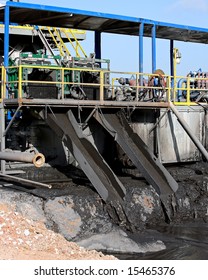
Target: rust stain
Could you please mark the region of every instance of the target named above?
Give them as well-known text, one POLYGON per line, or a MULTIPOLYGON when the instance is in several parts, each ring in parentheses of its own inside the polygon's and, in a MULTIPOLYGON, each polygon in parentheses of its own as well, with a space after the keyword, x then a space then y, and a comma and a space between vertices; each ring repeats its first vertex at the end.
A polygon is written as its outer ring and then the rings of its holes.
POLYGON ((143 197, 144 206, 146 206, 148 208, 153 208, 154 206, 153 201, 152 203, 152 199, 153 198, 146 196, 143 197))

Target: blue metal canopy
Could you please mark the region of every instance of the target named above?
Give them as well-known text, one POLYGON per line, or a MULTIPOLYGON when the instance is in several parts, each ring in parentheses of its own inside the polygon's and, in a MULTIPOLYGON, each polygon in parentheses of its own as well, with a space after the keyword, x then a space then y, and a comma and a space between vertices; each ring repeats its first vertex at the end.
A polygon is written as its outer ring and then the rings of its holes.
MULTIPOLYGON (((123 16, 112 14, 94 12, 82 10, 35 4, 33 4, 7 1, 5 6, 9 8, 9 21, 15 23, 22 25, 27 24, 35 25, 52 26, 96 31, 101 32, 121 34, 128 35, 139 36, 139 28, 142 22, 144 26, 143 31, 143 36, 148 37, 152 37, 152 27, 155 26, 155 34, 156 38, 160 38, 172 40, 176 40, 189 42, 208 43, 208 28, 203 28, 174 24, 133 17, 123 16)), ((5 7, 0 7, 0 21, 4 22, 4 13, 5 7)))

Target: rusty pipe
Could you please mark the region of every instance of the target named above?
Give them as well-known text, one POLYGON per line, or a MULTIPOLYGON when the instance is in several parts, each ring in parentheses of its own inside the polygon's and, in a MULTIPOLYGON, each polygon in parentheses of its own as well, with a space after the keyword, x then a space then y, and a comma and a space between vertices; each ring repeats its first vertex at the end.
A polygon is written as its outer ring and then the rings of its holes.
POLYGON ((15 161, 28 163, 32 163, 36 166, 34 167, 42 167, 45 162, 45 158, 43 154, 39 153, 34 154, 32 153, 23 152, 15 151, 11 151, 9 152, 0 152, 0 159, 2 160, 11 161, 15 161))

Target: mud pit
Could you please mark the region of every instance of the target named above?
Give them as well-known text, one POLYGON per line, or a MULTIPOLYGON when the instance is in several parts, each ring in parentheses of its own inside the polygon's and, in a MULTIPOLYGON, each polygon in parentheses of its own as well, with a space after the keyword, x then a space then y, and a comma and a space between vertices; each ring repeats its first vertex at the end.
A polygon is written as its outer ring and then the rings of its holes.
MULTIPOLYGON (((1 244, 0 259, 91 259, 114 258, 111 256, 105 256, 100 252, 82 250, 75 242, 87 248, 116 253, 143 253, 164 250, 167 245, 155 236, 144 238, 146 229, 156 228, 163 225, 168 226, 164 212, 158 195, 153 188, 146 183, 142 178, 133 178, 129 176, 120 177, 127 190, 125 202, 125 208, 129 221, 134 225, 136 232, 142 237, 136 242, 131 239, 125 229, 114 224, 106 211, 104 203, 86 179, 72 176, 72 180, 68 183, 54 183, 52 189, 38 189, 28 188, 23 190, 17 190, 14 186, 0 187, 0 240, 1 244), (20 225, 24 225, 19 236, 18 234, 20 225), (21 221, 15 222, 19 217, 21 221)), ((171 219, 170 226, 185 223, 195 222, 204 224, 208 222, 208 172, 206 162, 175 167, 168 167, 169 171, 179 184, 179 189, 175 195, 175 204, 170 205, 171 213, 171 219)))

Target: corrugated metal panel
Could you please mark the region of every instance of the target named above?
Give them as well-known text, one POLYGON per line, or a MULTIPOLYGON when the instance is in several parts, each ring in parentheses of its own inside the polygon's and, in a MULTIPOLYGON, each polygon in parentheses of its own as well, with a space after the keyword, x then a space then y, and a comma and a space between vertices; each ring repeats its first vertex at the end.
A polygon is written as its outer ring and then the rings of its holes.
POLYGON ((136 112, 138 113, 137 114, 133 114, 132 119, 132 123, 130 124, 134 132, 138 134, 146 144, 153 153, 154 151, 154 132, 150 133, 150 131, 153 127, 155 123, 155 113, 151 110, 140 110, 136 112))
MULTIPOLYGON (((137 133, 153 152, 156 146, 156 140, 158 145, 159 157, 163 163, 184 162, 193 161, 197 161, 203 159, 199 151, 178 121, 175 115, 170 111, 162 118, 159 124, 157 131, 157 141, 155 135, 156 131, 155 130, 150 133, 156 121, 153 112, 151 115, 151 111, 147 110, 143 110, 134 116, 131 126, 136 134, 137 133)), ((201 107, 197 106, 191 107, 177 107, 181 115, 190 127, 193 132, 198 138, 201 142, 201 143, 205 145, 205 115, 204 111, 201 107)), ((161 109, 160 113, 161 116, 166 109, 161 109)))
MULTIPOLYGON (((196 147, 190 138, 184 130, 178 121, 176 117, 172 112, 168 112, 165 116, 161 121, 159 125, 159 138, 161 157, 162 162, 167 163, 175 162, 196 161, 201 159, 201 155, 196 147)), ((176 107, 193 132, 203 144, 205 140, 204 137, 204 110, 199 107, 188 108, 176 107)))

